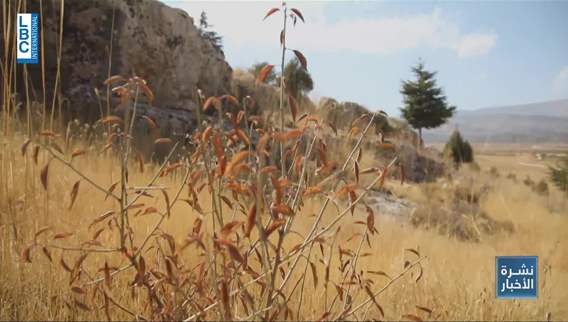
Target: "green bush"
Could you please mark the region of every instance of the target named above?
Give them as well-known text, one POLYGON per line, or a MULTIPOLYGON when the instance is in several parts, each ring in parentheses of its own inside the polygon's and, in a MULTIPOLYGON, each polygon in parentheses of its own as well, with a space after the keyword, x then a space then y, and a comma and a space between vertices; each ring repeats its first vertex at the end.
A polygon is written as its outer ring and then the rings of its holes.
POLYGON ((549 175, 552 182, 561 190, 568 193, 568 157, 564 157, 560 161, 556 167, 550 167, 550 171, 549 175))
POLYGON ((494 177, 499 177, 500 175, 499 171, 498 170, 495 166, 492 166, 489 171, 490 174, 494 177))
POLYGON ((532 188, 535 184, 535 182, 530 178, 531 177, 527 175, 525 179, 524 178, 523 183, 527 186, 531 187, 532 188))
POLYGON ((537 184, 533 186, 533 191, 540 195, 548 195, 549 191, 548 185, 545 181, 541 179, 537 184))
POLYGON ((473 150, 470 144, 467 140, 464 140, 460 133, 456 129, 450 137, 444 148, 444 154, 451 158, 456 166, 457 167, 463 163, 469 163, 473 162, 474 158, 473 154, 474 154, 473 150))

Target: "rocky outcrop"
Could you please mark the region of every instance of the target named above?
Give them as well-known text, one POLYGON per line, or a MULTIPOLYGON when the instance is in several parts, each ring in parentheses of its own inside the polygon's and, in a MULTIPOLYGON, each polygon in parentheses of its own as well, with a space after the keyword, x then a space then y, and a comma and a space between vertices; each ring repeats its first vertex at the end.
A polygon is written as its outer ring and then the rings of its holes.
MULTIPOLYGON (((102 83, 110 75, 139 76, 146 80, 156 96, 152 104, 142 98, 137 103, 137 115, 145 115, 157 122, 157 129, 149 129, 144 120, 136 123, 137 146, 146 156, 159 155, 148 143, 159 137, 168 137, 179 141, 198 127, 194 111, 197 105, 197 88, 201 89, 205 97, 232 93, 240 101, 249 95, 256 104, 247 106, 248 114, 262 115, 266 121, 279 124, 279 88, 268 84, 255 85, 254 77, 246 72, 235 73, 235 77, 221 50, 203 37, 190 16, 182 10, 170 8, 156 0, 53 0, 43 2, 42 28, 44 44, 45 72, 42 72, 42 64, 27 65, 29 94, 32 101, 45 102, 49 109, 55 101, 55 111, 63 111, 64 122, 75 118, 82 122, 93 122, 108 113, 119 115, 132 108, 132 104, 118 108, 114 97, 107 106, 108 87, 102 83), (62 2, 64 15, 62 21, 60 15, 62 2), (53 101, 55 85, 59 89, 53 101), (60 48, 60 31, 63 36, 60 48), (45 97, 42 83, 46 86, 45 97)), ((376 151, 377 158, 389 158, 391 152, 400 156, 411 181, 429 180, 439 174, 439 162, 416 149, 416 134, 407 125, 381 113, 376 113, 373 130, 369 133, 371 149, 376 151), (395 143, 396 151, 383 151, 375 146, 382 140, 395 143), (373 132, 383 134, 382 139, 373 132)), ((305 96, 297 100, 300 107, 299 115, 307 112, 314 114, 338 130, 339 134, 332 137, 337 147, 344 138, 355 139, 348 135, 353 121, 369 111, 362 105, 351 102, 338 102, 331 98, 323 98, 317 107, 305 96)), ((26 0, 26 12, 40 12, 39 1, 26 0)), ((23 69, 19 64, 17 92, 23 93, 23 69)), ((294 126, 286 103, 285 126, 294 126)))
POLYGON ((379 191, 370 190, 365 197, 365 204, 372 208, 376 215, 390 215, 396 217, 399 219, 407 219, 413 212, 417 206, 414 202, 396 197, 392 193, 379 191))
MULTIPOLYGON (((247 71, 236 69, 233 74, 232 87, 231 91, 240 101, 247 96, 251 97, 254 102, 254 106, 248 106, 247 109, 251 114, 262 115, 267 119, 278 124, 280 122, 275 119, 279 117, 280 87, 269 84, 255 84, 255 77, 247 71)), ((296 98, 299 107, 298 116, 307 113, 313 113, 316 107, 306 95, 301 95, 296 98)), ((291 126, 293 121, 291 115, 288 111, 288 106, 285 102, 285 125, 291 126)))
MULTIPOLYGON (((336 129, 349 131, 352 126, 352 122, 362 115, 369 112, 369 110, 360 104, 353 102, 339 102, 332 98, 325 97, 321 98, 317 107, 317 114, 330 124, 332 124, 336 129)), ((388 117, 378 112, 375 117, 374 124, 376 131, 387 132, 391 130, 389 126, 388 117)))
MULTIPOLYGON (((428 151, 418 147, 418 135, 403 121, 389 117, 381 113, 377 113, 375 117, 374 126, 375 134, 382 133, 384 142, 394 143, 395 150, 376 148, 380 141, 379 136, 368 135, 370 139, 364 144, 365 150, 374 151, 374 160, 382 160, 385 164, 397 155, 405 170, 405 175, 407 180, 415 182, 431 181, 443 174, 445 167, 441 156, 433 151, 428 151)), ((350 102, 344 102, 340 103, 332 98, 322 98, 317 108, 317 114, 321 116, 325 121, 333 125, 338 129, 346 132, 350 130, 352 126, 352 122, 365 113, 369 113, 368 109, 356 103, 350 102)))
MULTIPOLYGON (((137 151, 147 160, 151 160, 162 161, 169 152, 171 146, 167 145, 158 145, 154 144, 155 140, 159 138, 170 138, 174 142, 180 142, 184 146, 186 137, 192 133, 199 126, 195 115, 192 110, 163 107, 159 108, 142 103, 136 104, 136 116, 133 130, 134 144, 137 151), (149 118, 155 122, 155 127, 151 126, 147 120, 141 116, 149 118)), ((132 113, 133 109, 131 105, 127 106, 122 106, 114 110, 113 114, 117 115, 124 119, 127 119, 127 113, 132 113)))
POLYGON ((244 97, 248 96, 252 98, 254 102, 254 106, 248 106, 247 109, 251 114, 258 114, 264 112, 276 111, 279 107, 280 90, 274 86, 266 84, 255 84, 255 76, 248 72, 238 69, 236 69, 233 74, 231 91, 240 102, 244 97))
MULTIPOLYGON (((225 60, 223 52, 215 48, 209 41, 202 38, 191 17, 183 10, 171 8, 155 0, 64 0, 63 36, 60 80, 63 108, 67 118, 78 118, 83 121, 93 121, 99 117, 101 108, 94 89, 98 88, 100 97, 106 97, 106 88, 103 84, 109 73, 113 75, 119 74, 127 77, 136 75, 146 79, 156 96, 154 106, 192 109, 196 104, 196 89, 200 88, 206 96, 225 94, 230 90, 232 69, 225 60)), ((53 87, 56 82, 61 0, 43 1, 43 19, 45 70, 45 83, 47 87, 47 102, 51 103, 53 87)), ((31 79, 29 84, 35 86, 31 91, 32 98, 42 102, 41 64, 27 66, 31 79)), ((39 12, 39 1, 28 1, 29 12, 39 12)), ((106 111, 106 98, 103 105, 102 109, 106 111)))

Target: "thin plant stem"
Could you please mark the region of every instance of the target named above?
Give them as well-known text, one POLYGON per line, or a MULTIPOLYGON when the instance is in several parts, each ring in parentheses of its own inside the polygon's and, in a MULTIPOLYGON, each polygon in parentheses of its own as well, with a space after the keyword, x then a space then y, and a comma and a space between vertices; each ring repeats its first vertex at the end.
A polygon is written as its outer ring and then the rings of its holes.
POLYGON ((53 130, 55 114, 55 106, 57 95, 59 91, 61 72, 60 73, 61 65, 62 54, 63 48, 63 35, 64 13, 64 6, 65 0, 61 0, 60 5, 60 16, 59 37, 59 41, 57 59, 57 68, 54 89, 53 97, 52 101, 50 123, 50 130, 54 131, 53 130))
MULTIPOLYGON (((287 16, 287 8, 284 2, 283 4, 283 18, 282 41, 281 64, 280 91, 280 99, 279 103, 280 119, 280 131, 283 132, 284 130, 284 91, 285 87, 284 70, 285 65, 286 45, 286 38, 287 16)), ((283 142, 280 142, 280 153, 281 173, 283 177, 286 173, 285 170, 284 147, 283 142)))

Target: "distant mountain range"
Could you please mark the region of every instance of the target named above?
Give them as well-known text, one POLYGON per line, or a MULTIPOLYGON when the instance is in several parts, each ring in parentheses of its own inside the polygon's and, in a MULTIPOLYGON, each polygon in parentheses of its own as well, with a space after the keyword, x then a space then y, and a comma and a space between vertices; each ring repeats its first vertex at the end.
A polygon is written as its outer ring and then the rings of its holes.
POLYGON ((423 135, 426 143, 445 142, 453 130, 457 128, 470 142, 483 143, 568 143, 568 99, 559 100, 511 106, 491 107, 475 110, 461 110, 446 124, 440 128, 424 131, 423 135))

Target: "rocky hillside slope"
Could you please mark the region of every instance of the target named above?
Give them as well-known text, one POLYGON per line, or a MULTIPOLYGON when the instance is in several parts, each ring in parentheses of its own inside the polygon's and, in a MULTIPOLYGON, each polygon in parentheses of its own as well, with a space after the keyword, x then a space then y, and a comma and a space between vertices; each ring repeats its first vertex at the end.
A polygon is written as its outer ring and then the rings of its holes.
MULTIPOLYGON (((376 113, 373 126, 368 134, 364 149, 370 152, 373 164, 368 166, 385 165, 397 154, 405 168, 407 180, 418 182, 433 180, 444 172, 444 163, 439 151, 418 148, 418 134, 410 128, 406 122, 381 113, 376 113), (385 149, 378 147, 384 142, 394 144, 394 149, 385 149)), ((363 115, 369 113, 369 109, 355 102, 339 102, 332 98, 324 97, 316 104, 307 97, 301 97, 299 115, 307 113, 317 116, 326 124, 332 125, 329 127, 322 127, 323 135, 327 136, 328 149, 335 151, 335 155, 344 155, 345 140, 356 140, 349 132, 354 126, 353 122, 363 115), (331 127, 337 130, 337 134, 332 131, 331 127)), ((252 75, 246 71, 236 70, 233 76, 233 94, 240 99, 246 96, 251 96, 256 103, 253 112, 261 114, 274 124, 278 124, 277 120, 279 103, 279 88, 264 84, 256 86, 252 75)), ((292 120, 290 113, 286 113, 287 124, 291 124, 292 120)))
MULTIPOLYGON (((120 109, 113 109, 117 105, 114 101, 107 107, 107 95, 112 96, 104 82, 110 75, 139 76, 146 80, 156 96, 151 105, 142 98, 138 103, 139 112, 152 118, 159 127, 150 131, 143 121, 134 128, 150 136, 140 140, 139 147, 149 156, 157 152, 143 145, 158 137, 181 139, 196 128, 196 118, 193 112, 197 105, 197 89, 201 90, 205 97, 232 94, 240 101, 249 95, 255 103, 247 108, 250 114, 262 114, 268 122, 275 121, 279 104, 279 88, 265 84, 255 85, 255 79, 251 74, 241 71, 235 73, 226 61, 223 53, 200 35, 192 17, 182 10, 171 8, 155 0, 64 0, 63 30, 59 30, 62 0, 42 1, 44 43, 46 98, 47 106, 51 105, 55 84, 60 85, 60 92, 56 97, 56 109, 62 108, 65 118, 89 122, 97 120, 109 110, 116 114, 124 113, 125 105, 120 109), (63 35, 60 60, 58 51, 61 31, 63 35)), ((395 143, 396 151, 377 153, 377 157, 389 158, 393 152, 402 155, 410 180, 421 181, 431 179, 440 173, 443 167, 437 155, 417 151, 417 135, 402 122, 377 113, 368 148, 377 150, 375 145, 384 141, 395 143)), ((307 96, 298 100, 301 108, 299 115, 306 113, 314 114, 337 130, 333 139, 338 142, 354 138, 349 135, 353 121, 369 111, 364 107, 354 102, 338 102, 331 98, 324 98, 316 105, 307 96)), ((42 65, 27 65, 31 88, 29 92, 32 101, 43 102, 42 65)), ((39 2, 28 0, 26 4, 29 12, 40 12, 39 2)), ((292 117, 288 112, 286 124, 292 125, 292 117)), ((19 89, 24 87, 20 77, 19 89)))
MULTIPOLYGON (((172 8, 155 0, 64 0, 63 36, 59 80, 62 96, 69 100, 67 117, 91 121, 100 117, 99 103, 94 88, 98 89, 101 97, 106 99, 106 88, 102 83, 109 75, 140 76, 148 81, 156 96, 154 104, 161 107, 192 108, 196 105, 196 88, 200 88, 207 95, 218 95, 227 93, 230 88, 232 69, 226 61, 223 52, 214 48, 209 41, 202 39, 192 17, 182 10, 172 8)), ((57 76, 61 0, 42 1, 45 59, 45 82, 48 94, 47 101, 50 102, 57 76)), ((41 64, 27 66, 30 78, 32 100, 43 101, 42 92, 41 64)), ((28 12, 40 12, 39 1, 27 0, 28 12)), ((21 81, 18 88, 24 88, 21 81)))

